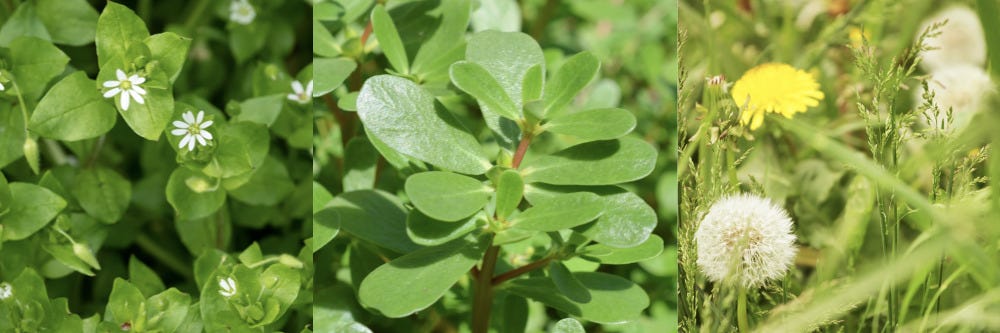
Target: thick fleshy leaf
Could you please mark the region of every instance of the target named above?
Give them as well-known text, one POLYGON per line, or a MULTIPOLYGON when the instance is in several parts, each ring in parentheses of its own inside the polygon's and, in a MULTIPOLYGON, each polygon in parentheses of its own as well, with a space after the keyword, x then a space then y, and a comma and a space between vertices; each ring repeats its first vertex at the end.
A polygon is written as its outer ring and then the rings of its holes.
POLYGON ((131 201, 132 189, 129 181, 114 171, 101 167, 83 169, 76 177, 76 182, 73 187, 72 193, 82 208, 90 215, 104 223, 109 224, 118 222, 122 217, 131 201))
POLYGON ((551 333, 584 333, 586 332, 580 322, 572 318, 564 318, 566 319, 559 320, 552 329, 551 333))
POLYGON ((411 240, 420 245, 431 246, 443 244, 466 235, 474 230, 480 225, 485 225, 488 218, 484 213, 477 214, 461 222, 453 223, 436 220, 425 215, 418 210, 411 210, 406 220, 407 233, 411 240))
POLYGON ((343 187, 345 192, 357 190, 370 189, 374 187, 376 180, 376 171, 379 154, 375 147, 364 137, 354 137, 345 148, 344 157, 344 170, 343 187))
POLYGON ((44 137, 66 141, 75 141, 97 137, 110 131, 117 119, 115 108, 105 102, 99 91, 94 89, 95 81, 88 79, 85 72, 79 71, 66 77, 54 85, 41 100, 30 118, 29 125, 30 129, 44 137))
POLYGON ((662 238, 656 235, 651 235, 646 241, 634 247, 628 248, 616 248, 608 246, 604 244, 596 244, 585 247, 581 252, 581 256, 586 259, 606 264, 611 264, 618 265, 638 262, 658 256, 663 252, 664 247, 662 238))
POLYGON ((314 252, 317 252, 332 240, 339 233, 340 225, 340 215, 336 209, 332 208, 327 208, 313 214, 313 240, 314 252))
POLYGON ((522 118, 520 109, 506 93, 498 81, 487 71, 483 67, 476 63, 465 61, 460 61, 451 65, 450 70, 451 79, 455 86, 464 91, 479 101, 480 103, 499 115, 509 119, 517 121, 522 118))
POLYGON ((551 292, 557 288, 550 278, 544 277, 538 277, 513 280, 506 289, 512 293, 536 300, 546 305, 571 315, 595 322, 605 324, 621 323, 638 318, 642 312, 649 304, 649 299, 645 291, 632 282, 621 277, 604 273, 592 272, 577 272, 572 275, 589 291, 592 298, 590 302, 582 303, 575 302, 560 294, 551 292))
POLYGON ((103 69, 105 63, 114 58, 126 59, 127 50, 135 44, 141 43, 150 36, 147 28, 142 20, 130 9, 117 3, 109 1, 97 21, 95 40, 99 63, 103 69))
POLYGON ((560 261, 552 261, 549 266, 549 273, 550 277, 560 293, 561 293, 569 299, 575 302, 584 303, 591 301, 591 297, 590 293, 582 283, 575 278, 567 267, 560 261))
POLYGON ((392 66, 398 73, 409 74, 409 63, 405 48, 394 23, 384 6, 378 5, 372 10, 371 20, 373 31, 379 43, 380 47, 392 66))
POLYGON ((505 170, 498 179, 495 197, 496 214, 499 219, 504 219, 516 210, 522 199, 524 188, 524 183, 519 173, 515 170, 505 170))
POLYGON ((361 304, 378 311, 386 317, 395 318, 403 317, 428 307, 434 303, 480 260, 486 251, 482 241, 467 237, 438 246, 426 248, 407 254, 377 268, 362 281, 358 293, 361 304))
POLYGON ((416 208, 428 216, 442 221, 451 222, 458 221, 470 216, 481 209, 488 203, 491 189, 476 179, 466 176, 454 173, 438 171, 431 171, 415 174, 406 179, 405 188, 407 195, 416 208))
POLYGON ((567 114, 555 117, 543 126, 550 132, 573 136, 587 141, 596 140, 606 140, 615 139, 624 136, 633 130, 636 125, 636 119, 628 110, 612 108, 610 109, 596 109, 567 114))
MULTIPOLYGON (((526 74, 533 66, 539 66, 538 73, 544 73, 545 58, 540 47, 536 41, 527 34, 516 32, 483 31, 475 34, 469 39, 466 51, 466 60, 480 65, 488 71, 500 84, 519 110, 523 109, 522 87, 526 74)), ((520 131, 515 122, 500 117, 498 112, 485 105, 481 105, 484 117, 488 125, 498 136, 504 146, 511 148, 520 138, 520 131)))
POLYGON ((556 231, 569 228, 588 223, 599 217, 606 209, 600 197, 596 194, 584 192, 577 192, 556 196, 534 205, 509 221, 517 228, 538 231, 556 231))
POLYGON ((380 75, 368 79, 362 89, 357 102, 359 115, 368 131, 388 146, 402 153, 446 169, 461 173, 478 175, 486 172, 492 165, 483 155, 478 141, 464 129, 454 116, 442 108, 438 108, 432 95, 411 81, 398 77, 386 75, 380 75))
POLYGON ((441 14, 441 22, 437 29, 431 37, 421 44, 420 48, 414 58, 412 69, 413 74, 422 78, 426 82, 433 82, 448 79, 448 66, 456 61, 461 60, 465 53, 465 34, 469 26, 471 2, 459 0, 443 0, 439 7, 441 14))
POLYGON ((569 58, 558 70, 551 79, 545 85, 543 95, 544 107, 542 113, 542 118, 548 118, 556 116, 562 112, 566 105, 570 103, 576 95, 596 77, 600 67, 600 60, 595 56, 589 52, 581 52, 569 58))
POLYGON ((533 204, 540 204, 565 193, 582 192, 589 192, 599 195, 604 203, 605 210, 595 223, 585 225, 577 228, 579 232, 591 239, 614 248, 629 248, 637 246, 646 241, 657 224, 656 212, 641 198, 635 194, 623 188, 615 186, 590 187, 576 186, 561 186, 539 185, 526 186, 525 193, 526 199, 533 204))
POLYGON ((356 69, 357 65, 354 60, 347 58, 314 58, 314 89, 313 96, 316 97, 324 95, 339 87, 348 76, 356 69))
POLYGON ((655 166, 657 152, 652 146, 639 139, 627 137, 615 140, 587 142, 573 146, 550 155, 529 155, 522 165, 522 173, 527 184, 537 182, 560 185, 607 185, 628 182, 640 179, 650 174, 655 166))
POLYGON ((10 210, 0 218, 0 222, 4 225, 2 236, 4 240, 18 240, 26 238, 45 227, 54 217, 65 208, 67 204, 65 200, 51 191, 40 186, 32 184, 14 182, 9 184, 11 196, 8 206, 10 210))
POLYGON ((396 196, 377 190, 363 190, 340 194, 331 201, 329 206, 336 210, 340 217, 340 228, 358 238, 399 253, 409 253, 421 247, 412 242, 407 235, 405 226, 406 212, 396 196))

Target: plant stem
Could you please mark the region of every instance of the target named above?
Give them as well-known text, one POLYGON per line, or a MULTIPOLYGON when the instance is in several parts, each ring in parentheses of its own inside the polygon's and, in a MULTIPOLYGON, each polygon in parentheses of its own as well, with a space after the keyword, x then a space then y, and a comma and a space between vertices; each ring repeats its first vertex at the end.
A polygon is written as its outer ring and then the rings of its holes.
POLYGON ((492 285, 498 285, 506 281, 539 268, 544 267, 554 258, 551 255, 540 260, 530 263, 526 265, 513 270, 509 271, 497 276, 492 279, 492 285))
POLYGON ((750 332, 748 317, 747 312, 747 292, 746 288, 740 287, 738 293, 737 316, 738 323, 738 327, 740 332, 745 333, 750 332))
POLYGON ((477 333, 487 333, 489 330, 489 324, 491 309, 493 301, 493 285, 491 281, 499 254, 500 247, 492 245, 493 240, 491 236, 487 243, 489 247, 483 258, 483 262, 479 271, 479 275, 475 281, 475 285, 472 326, 472 332, 477 333))
POLYGON ((137 246, 160 261, 165 265, 186 278, 191 278, 193 275, 191 267, 182 260, 176 257, 168 250, 162 247, 155 241, 144 234, 139 234, 135 240, 137 246))
POLYGON ((512 168, 518 168, 523 159, 523 158, 526 153, 527 149, 531 142, 533 137, 531 133, 525 133, 522 138, 513 157, 512 162, 512 168))
POLYGON ((201 21, 209 5, 213 1, 205 0, 199 0, 194 6, 193 10, 189 11, 190 14, 187 19, 184 23, 184 29, 191 35, 187 37, 192 37, 197 24, 201 21))

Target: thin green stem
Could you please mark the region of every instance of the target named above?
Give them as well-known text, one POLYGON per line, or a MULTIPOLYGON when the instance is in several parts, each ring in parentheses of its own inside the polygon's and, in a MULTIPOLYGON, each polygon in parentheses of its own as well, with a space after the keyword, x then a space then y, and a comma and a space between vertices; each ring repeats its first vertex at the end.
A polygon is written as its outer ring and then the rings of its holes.
POLYGON ((198 23, 203 19, 203 17, 212 1, 208 0, 198 0, 198 2, 194 5, 194 9, 189 12, 190 14, 184 24, 184 29, 193 36, 195 28, 196 28, 198 23))
POLYGON ((181 259, 177 257, 170 251, 164 248, 158 243, 145 234, 139 234, 135 240, 136 245, 145 252, 151 255, 168 267, 183 276, 187 278, 193 277, 192 268, 181 259))
POLYGON ((747 292, 746 288, 740 287, 738 293, 737 316, 738 323, 738 327, 740 332, 745 333, 750 332, 750 328, 749 323, 747 309, 747 292))
POLYGON ((493 287, 492 278, 498 258, 500 247, 492 245, 493 240, 491 236, 487 242, 488 249, 483 259, 475 284, 472 325, 472 329, 473 333, 487 333, 489 330, 489 324, 491 309, 493 301, 493 287))

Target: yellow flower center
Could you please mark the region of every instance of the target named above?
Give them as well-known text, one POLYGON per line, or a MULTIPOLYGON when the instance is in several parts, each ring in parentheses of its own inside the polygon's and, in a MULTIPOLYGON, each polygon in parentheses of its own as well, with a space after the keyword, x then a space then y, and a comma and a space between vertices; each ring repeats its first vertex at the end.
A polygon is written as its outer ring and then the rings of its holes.
POLYGON ((129 80, 122 80, 124 81, 120 81, 119 84, 120 88, 124 90, 128 90, 131 89, 132 85, 131 81, 129 80))

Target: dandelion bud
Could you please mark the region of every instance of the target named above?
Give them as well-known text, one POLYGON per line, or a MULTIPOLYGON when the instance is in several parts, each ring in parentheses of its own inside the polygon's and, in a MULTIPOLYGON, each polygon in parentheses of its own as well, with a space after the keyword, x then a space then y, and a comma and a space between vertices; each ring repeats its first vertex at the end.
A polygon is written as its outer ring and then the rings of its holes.
POLYGON ((792 221, 784 209, 774 204, 768 199, 749 194, 738 194, 725 197, 713 204, 702 220, 695 234, 698 254, 697 264, 700 269, 713 282, 733 281, 744 287, 750 288, 762 286, 767 281, 779 278, 788 271, 794 260, 797 250, 794 244, 796 237, 791 231, 792 221))

